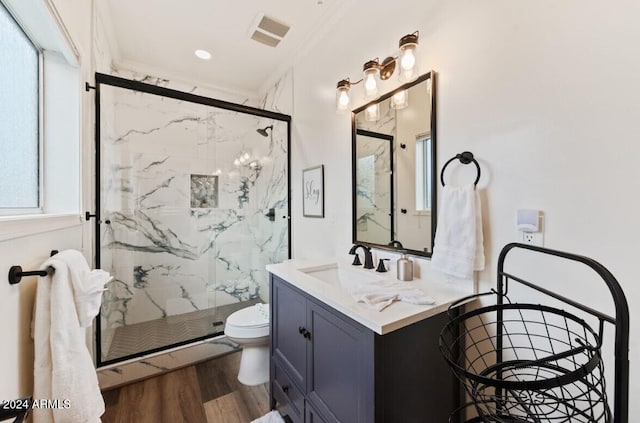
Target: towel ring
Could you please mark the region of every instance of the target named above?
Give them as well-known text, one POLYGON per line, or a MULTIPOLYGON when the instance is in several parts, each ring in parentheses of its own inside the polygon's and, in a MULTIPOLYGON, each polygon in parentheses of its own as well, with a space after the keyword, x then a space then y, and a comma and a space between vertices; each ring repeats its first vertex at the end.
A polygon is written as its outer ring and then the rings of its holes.
POLYGON ((444 178, 444 173, 447 166, 453 161, 457 159, 463 164, 475 163, 474 164, 477 170, 477 176, 474 183, 476 187, 480 179, 481 174, 481 170, 479 164, 475 159, 473 153, 468 151, 460 153, 448 160, 444 165, 441 171, 440 177, 442 186, 445 187, 444 178))

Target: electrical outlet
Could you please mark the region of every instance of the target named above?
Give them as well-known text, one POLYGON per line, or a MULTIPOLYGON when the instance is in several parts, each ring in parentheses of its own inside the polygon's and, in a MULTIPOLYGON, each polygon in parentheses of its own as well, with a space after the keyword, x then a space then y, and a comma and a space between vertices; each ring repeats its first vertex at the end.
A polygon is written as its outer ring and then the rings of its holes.
POLYGON ((541 232, 522 232, 522 241, 524 244, 528 244, 543 247, 543 233, 541 232))

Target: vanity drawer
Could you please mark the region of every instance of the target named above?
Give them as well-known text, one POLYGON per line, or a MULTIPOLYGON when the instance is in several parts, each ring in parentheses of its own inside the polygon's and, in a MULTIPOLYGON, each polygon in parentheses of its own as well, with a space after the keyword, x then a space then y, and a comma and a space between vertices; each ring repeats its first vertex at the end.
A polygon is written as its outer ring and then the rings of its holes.
POLYGON ((294 423, 302 423, 304 420, 304 397, 302 393, 293 382, 287 373, 283 369, 276 365, 275 364, 274 369, 273 396, 278 402, 280 406, 278 407, 283 415, 288 415, 294 423))

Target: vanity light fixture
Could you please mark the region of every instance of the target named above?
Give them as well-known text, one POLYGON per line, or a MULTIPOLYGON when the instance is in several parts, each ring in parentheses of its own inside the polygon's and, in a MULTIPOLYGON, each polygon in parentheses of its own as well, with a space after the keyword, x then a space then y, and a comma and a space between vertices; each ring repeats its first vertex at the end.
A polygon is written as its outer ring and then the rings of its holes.
MULTIPOLYGON (((363 78, 355 82, 351 82, 349 78, 343 79, 337 83, 336 92, 336 108, 338 112, 348 110, 350 99, 349 92, 352 86, 364 81, 365 99, 374 99, 378 91, 377 80, 387 80, 393 75, 398 64, 400 68, 399 80, 403 82, 407 82, 415 78, 418 74, 416 64, 416 50, 418 43, 419 34, 416 30, 414 33, 403 36, 399 42, 400 52, 398 56, 393 56, 386 57, 381 64, 378 58, 367 61, 363 66, 363 78)), ((399 100, 393 107, 399 109, 406 107, 406 92, 404 102, 399 100)))
POLYGON ((379 64, 377 59, 366 62, 363 67, 363 74, 365 94, 365 99, 374 99, 378 92, 376 77, 379 75, 379 64))
POLYGON ((409 82, 417 76, 416 60, 415 53, 418 43, 418 33, 417 33, 407 35, 401 38, 399 43, 400 53, 400 79, 401 82, 409 82))
POLYGON ((338 111, 346 111, 348 108, 350 102, 349 93, 350 88, 352 84, 351 83, 348 78, 347 79, 339 81, 337 85, 336 98, 336 106, 338 111))

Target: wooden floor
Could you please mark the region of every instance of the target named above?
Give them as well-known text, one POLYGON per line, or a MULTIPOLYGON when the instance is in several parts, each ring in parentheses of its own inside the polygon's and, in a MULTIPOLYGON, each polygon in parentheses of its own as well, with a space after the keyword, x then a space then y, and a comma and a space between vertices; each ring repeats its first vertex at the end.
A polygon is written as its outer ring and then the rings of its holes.
POLYGON ((112 390, 103 392, 106 410, 102 418, 102 423, 147 423, 247 423, 269 412, 268 389, 266 384, 253 387, 242 385, 237 380, 240 356, 240 352, 235 352, 215 359, 112 390))

